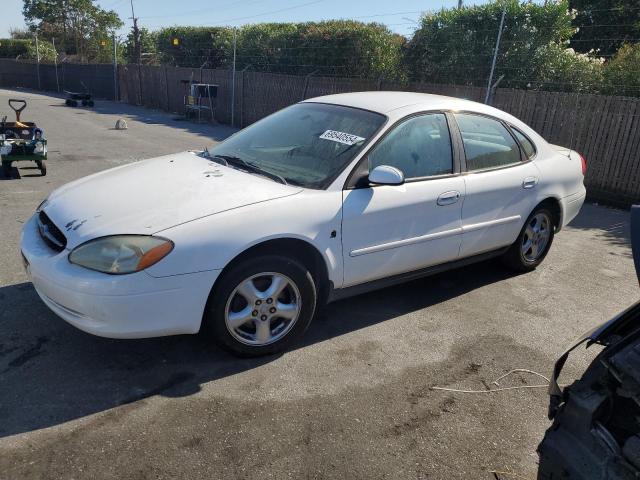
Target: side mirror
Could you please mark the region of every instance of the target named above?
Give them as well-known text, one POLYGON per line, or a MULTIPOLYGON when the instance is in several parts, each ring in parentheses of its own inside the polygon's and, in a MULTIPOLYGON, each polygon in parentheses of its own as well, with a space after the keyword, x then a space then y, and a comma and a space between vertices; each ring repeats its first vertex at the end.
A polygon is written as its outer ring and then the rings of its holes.
POLYGON ((374 168, 369 174, 368 179, 371 184, 384 185, 402 185, 405 181, 404 175, 402 171, 394 167, 386 165, 381 165, 374 168))

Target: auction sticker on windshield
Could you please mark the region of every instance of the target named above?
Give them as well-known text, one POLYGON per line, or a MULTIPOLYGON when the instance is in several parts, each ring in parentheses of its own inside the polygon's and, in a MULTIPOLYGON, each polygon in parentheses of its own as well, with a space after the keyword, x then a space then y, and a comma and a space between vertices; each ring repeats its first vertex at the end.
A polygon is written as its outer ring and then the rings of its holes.
POLYGON ((329 140, 347 145, 353 145, 361 141, 365 140, 365 138, 354 135, 348 133, 330 130, 326 130, 319 138, 329 140))

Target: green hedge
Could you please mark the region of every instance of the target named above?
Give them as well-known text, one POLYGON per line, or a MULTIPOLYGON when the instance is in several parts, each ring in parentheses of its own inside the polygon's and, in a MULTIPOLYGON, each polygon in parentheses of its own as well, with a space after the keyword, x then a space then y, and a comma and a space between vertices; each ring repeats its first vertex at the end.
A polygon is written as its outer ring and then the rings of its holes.
MULTIPOLYGON (((7 58, 36 59, 36 51, 35 40, 27 39, 0 39, 0 58, 7 58)), ((38 43, 40 56, 41 61, 53 61, 55 57, 55 54, 53 46, 50 42, 40 40, 38 43)))
MULTIPOLYGON (((404 78, 402 66, 402 49, 405 42, 404 37, 394 34, 386 27, 380 24, 340 20, 336 21, 297 23, 268 23, 245 26, 237 30, 237 68, 241 69, 250 66, 251 70, 295 74, 306 74, 314 72, 319 75, 358 76, 373 78, 383 76, 389 79, 400 80, 404 78)), ((232 62, 234 33, 231 27, 172 27, 160 30, 157 34, 157 48, 161 62, 179 66, 217 68, 228 68, 232 62), (172 43, 177 38, 178 46, 172 43)))

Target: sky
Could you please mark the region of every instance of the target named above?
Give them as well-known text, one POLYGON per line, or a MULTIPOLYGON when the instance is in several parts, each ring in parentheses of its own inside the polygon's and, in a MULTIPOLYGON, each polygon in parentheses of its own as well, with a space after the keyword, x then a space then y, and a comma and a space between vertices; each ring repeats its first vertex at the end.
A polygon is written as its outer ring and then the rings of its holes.
MULTIPOLYGON (((457 0, 364 0, 170 0, 133 0, 136 16, 140 18, 138 25, 153 29, 174 25, 215 26, 223 25, 238 26, 250 23, 315 21, 330 19, 355 19, 366 22, 374 21, 388 25, 392 31, 408 36, 414 31, 420 12, 456 6, 457 0)), ((8 37, 10 28, 25 27, 22 15, 23 0, 0 0, 2 4, 2 13, 0 17, 0 38, 8 37)), ((116 11, 125 24, 120 33, 127 33, 131 27, 131 7, 130 0, 101 0, 97 2, 104 8, 116 11)), ((474 0, 474 3, 485 3, 485 0, 474 0)))

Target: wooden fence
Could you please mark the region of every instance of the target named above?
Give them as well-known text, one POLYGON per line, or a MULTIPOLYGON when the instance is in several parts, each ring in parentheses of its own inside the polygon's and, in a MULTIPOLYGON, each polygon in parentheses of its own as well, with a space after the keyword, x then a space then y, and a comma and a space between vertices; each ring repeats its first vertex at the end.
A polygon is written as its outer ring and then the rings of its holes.
MULTIPOLYGON (((640 98, 504 89, 498 89, 492 99, 493 105, 514 115, 532 127, 550 142, 572 148, 584 155, 588 164, 586 183, 589 195, 592 199, 622 206, 640 202, 640 98)), ((335 93, 374 90, 403 90, 439 94, 479 101, 484 101, 485 88, 421 83, 397 84, 379 79, 375 80, 291 75, 238 71, 235 80, 235 101, 233 112, 235 126, 244 127, 284 107, 306 98, 335 93)), ((118 70, 119 101, 179 113, 183 112, 185 81, 217 84, 216 120, 230 125, 232 116, 232 73, 227 70, 195 69, 159 66, 122 65, 118 70)), ((80 89, 84 83, 97 97, 114 99, 113 65, 66 65, 58 70, 58 84, 62 80, 61 88, 80 89)), ((32 63, 0 59, 0 86, 37 88, 36 66, 32 63)), ((41 89, 56 90, 55 73, 51 65, 41 65, 41 89)))

